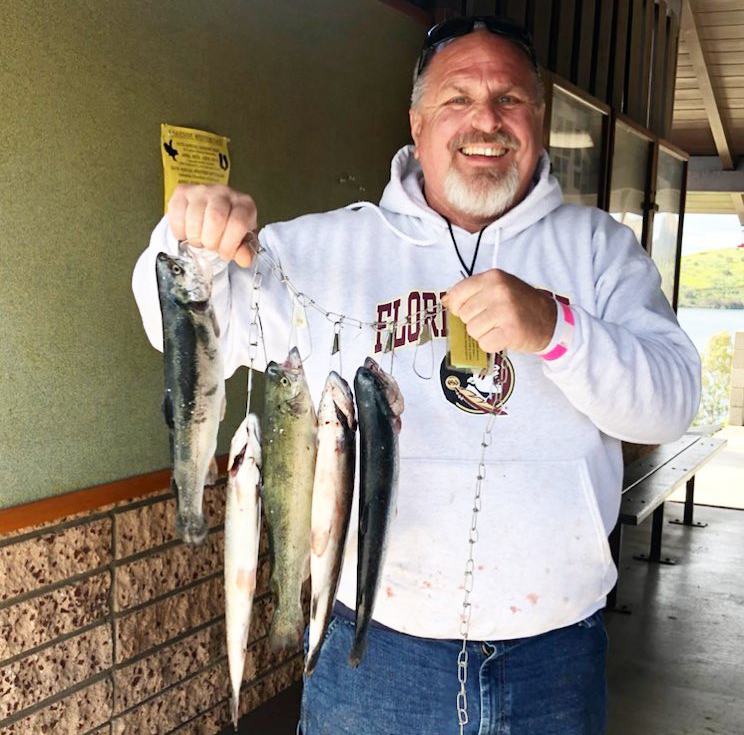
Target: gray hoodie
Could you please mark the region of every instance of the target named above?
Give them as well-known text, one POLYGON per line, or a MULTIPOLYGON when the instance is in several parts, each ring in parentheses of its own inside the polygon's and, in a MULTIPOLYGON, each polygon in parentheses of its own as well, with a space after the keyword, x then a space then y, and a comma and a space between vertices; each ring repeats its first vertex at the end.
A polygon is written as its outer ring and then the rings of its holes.
MULTIPOLYGON (((699 400, 699 358, 661 291, 659 273, 630 230, 601 210, 563 204, 559 184, 550 174, 547 153, 542 156, 526 199, 483 230, 475 273, 498 267, 549 293, 560 302, 554 338, 542 354, 510 352, 497 362, 497 373, 482 378, 446 368, 446 315, 439 314, 430 325, 432 341, 421 345, 421 314, 434 309, 442 293, 463 277, 445 220, 428 206, 422 192, 422 173, 408 146, 397 153, 379 207, 366 203, 264 227, 259 240, 296 289, 331 314, 297 306, 297 300, 260 257, 257 267, 265 271, 259 304, 267 359, 285 360, 290 344, 298 344, 316 403, 331 365, 350 382, 368 354, 394 373, 405 399, 401 433, 398 502, 374 616, 383 625, 414 635, 436 638, 459 638, 465 561, 482 434, 489 415, 495 413, 492 444, 488 447, 475 565, 470 637, 477 640, 509 639, 533 635, 577 622, 601 607, 617 576, 606 540, 618 516, 622 472, 620 439, 648 444, 671 441, 687 430, 699 400), (330 357, 335 322, 340 322, 341 355, 330 357), (368 325, 393 323, 392 337, 368 325), (392 354, 382 352, 388 341, 395 345, 392 354)), ((217 262, 213 302, 221 328, 227 375, 248 361, 252 270, 217 262)), ((153 262, 158 251, 176 252, 176 242, 162 220, 136 267, 133 284, 147 334, 158 350, 162 341, 153 262)), ((350 608, 355 605, 357 531, 350 529, 338 599, 350 608)), ((465 262, 472 260, 478 235, 454 227, 454 235, 465 262)), ((262 347, 256 367, 265 365, 262 347)))

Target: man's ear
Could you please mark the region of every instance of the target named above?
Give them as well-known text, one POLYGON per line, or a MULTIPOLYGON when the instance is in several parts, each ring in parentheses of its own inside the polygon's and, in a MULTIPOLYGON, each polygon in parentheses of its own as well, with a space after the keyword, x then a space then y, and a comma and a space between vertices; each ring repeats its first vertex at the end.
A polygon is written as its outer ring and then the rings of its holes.
POLYGON ((409 109, 409 118, 411 134, 414 145, 415 146, 414 155, 417 156, 416 150, 417 148, 421 130, 422 122, 422 115, 413 109, 409 109))

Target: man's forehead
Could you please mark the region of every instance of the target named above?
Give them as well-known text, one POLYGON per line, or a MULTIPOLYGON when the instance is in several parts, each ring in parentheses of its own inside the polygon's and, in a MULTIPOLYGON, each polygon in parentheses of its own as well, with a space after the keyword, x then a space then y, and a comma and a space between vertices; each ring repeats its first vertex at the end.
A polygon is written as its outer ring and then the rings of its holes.
POLYGON ((513 73, 520 76, 531 74, 531 64, 525 53, 513 42, 484 30, 479 30, 453 41, 435 55, 430 64, 430 72, 433 76, 439 74, 465 73, 469 68, 479 68, 484 71, 489 70, 513 73))

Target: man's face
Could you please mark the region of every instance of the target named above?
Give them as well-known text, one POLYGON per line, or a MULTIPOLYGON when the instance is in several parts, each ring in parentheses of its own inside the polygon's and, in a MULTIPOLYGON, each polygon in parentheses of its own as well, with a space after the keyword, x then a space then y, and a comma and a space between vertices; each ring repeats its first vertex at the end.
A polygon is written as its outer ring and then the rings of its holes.
POLYGON ((493 220, 521 200, 526 193, 542 149, 542 130, 544 107, 537 99, 538 93, 535 75, 525 54, 510 41, 486 31, 476 31, 452 42, 433 57, 426 71, 426 86, 419 105, 410 111, 411 132, 415 145, 415 154, 423 169, 426 199, 431 207, 461 226, 474 230, 493 220))

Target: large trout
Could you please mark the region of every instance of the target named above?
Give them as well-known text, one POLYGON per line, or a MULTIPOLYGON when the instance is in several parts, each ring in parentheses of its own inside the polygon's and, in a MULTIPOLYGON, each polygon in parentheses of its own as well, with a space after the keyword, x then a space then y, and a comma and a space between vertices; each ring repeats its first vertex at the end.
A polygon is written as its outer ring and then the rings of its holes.
POLYGON ((240 688, 242 681, 253 599, 255 595, 260 527, 260 514, 261 456, 259 423, 256 414, 249 414, 236 431, 231 443, 228 467, 228 478, 226 498, 224 540, 224 563, 227 651, 232 692, 231 709, 233 725, 237 731, 240 688))
POLYGON ((207 535, 207 527, 202 508, 204 486, 216 448, 218 428, 225 412, 225 395, 222 356, 219 341, 219 330, 211 303, 212 274, 210 266, 184 247, 179 258, 160 253, 156 260, 156 271, 163 326, 163 344, 165 375, 165 392, 163 402, 163 412, 170 436, 170 448, 173 471, 171 485, 177 499, 176 532, 185 543, 201 543, 207 535))
POLYGON ((311 501, 316 454, 317 421, 298 350, 293 348, 284 364, 269 362, 265 377, 265 399, 262 423, 263 493, 264 510, 268 526, 271 561, 271 588, 276 606, 270 632, 269 642, 273 652, 300 645, 304 627, 301 594, 302 585, 309 575, 311 501))
POLYGON ((358 542, 356 617, 355 638, 349 658, 350 664, 355 667, 361 662, 366 646, 366 637, 373 613, 374 605, 386 552, 389 524, 394 514, 398 474, 398 436, 401 424, 400 415, 404 408, 403 398, 395 380, 381 369, 369 356, 357 371, 354 383, 360 434, 359 532, 358 542))
POLYGON ((305 673, 311 674, 316 665, 325 633, 329 623, 336 595, 342 563, 354 489, 356 421, 352 394, 347 382, 333 370, 327 378, 318 413, 318 448, 312 499, 311 552, 310 558, 311 598, 309 633, 309 648, 305 673))

